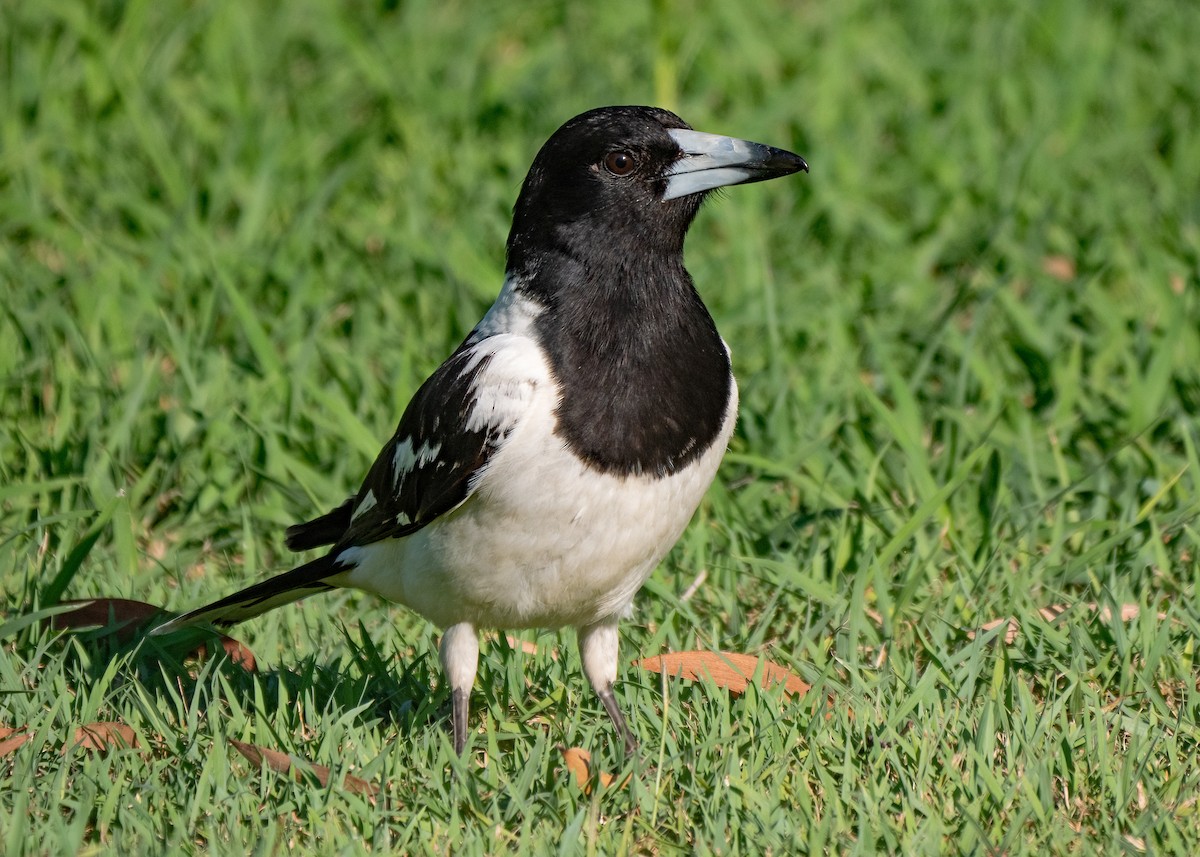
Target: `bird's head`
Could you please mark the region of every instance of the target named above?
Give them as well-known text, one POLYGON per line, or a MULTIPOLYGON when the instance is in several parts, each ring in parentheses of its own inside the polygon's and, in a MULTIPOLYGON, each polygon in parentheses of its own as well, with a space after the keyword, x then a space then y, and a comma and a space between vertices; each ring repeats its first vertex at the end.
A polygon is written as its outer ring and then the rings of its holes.
POLYGON ((549 251, 574 255, 591 251, 621 253, 633 245, 659 252, 681 253, 685 233, 708 192, 717 187, 760 181, 808 169, 804 159, 790 152, 749 141, 696 131, 672 112, 652 107, 608 107, 591 110, 566 122, 547 140, 533 162, 515 206, 513 224, 508 243, 509 270, 525 269, 533 254, 549 251))

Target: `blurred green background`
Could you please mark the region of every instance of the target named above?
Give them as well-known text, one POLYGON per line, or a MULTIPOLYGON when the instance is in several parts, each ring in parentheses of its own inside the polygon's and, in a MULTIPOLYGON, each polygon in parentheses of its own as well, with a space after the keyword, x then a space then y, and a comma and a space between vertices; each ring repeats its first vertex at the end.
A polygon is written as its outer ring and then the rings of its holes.
POLYGON ((273 853, 291 843, 322 854, 362 850, 790 853, 825 850, 862 853, 1194 851, 1200 845, 1195 668, 1200 494, 1200 14, 1190 2, 728 3, 196 2, 0 2, 0 577, 8 619, 0 670, 0 726, 31 725, 39 738, 0 760, 0 836, 5 854, 153 849, 273 853), (643 738, 645 758, 623 763, 565 639, 539 635, 540 655, 487 649, 476 701, 479 755, 454 780, 436 706, 435 632, 406 611, 350 594, 310 600, 247 625, 243 637, 272 671, 253 679, 219 664, 170 681, 128 650, 112 661, 19 619, 60 599, 119 595, 182 610, 287 564, 280 531, 352 493, 413 392, 475 323, 499 288, 510 209, 532 155, 561 122, 594 105, 658 103, 703 130, 755 139, 803 153, 810 175, 726 192, 706 206, 688 239, 688 265, 732 350, 742 392, 742 419, 720 479, 680 545, 648 585, 622 638, 628 656, 694 648, 764 653, 816 685, 806 702, 669 682, 628 669, 620 690, 643 738), (256 774, 228 758, 227 737, 261 742, 389 785, 387 803, 256 774), (86 720, 121 720, 156 738, 152 753, 60 754, 61 735, 86 720), (633 772, 628 788, 586 796, 563 776, 556 744, 590 746, 603 767, 633 772))

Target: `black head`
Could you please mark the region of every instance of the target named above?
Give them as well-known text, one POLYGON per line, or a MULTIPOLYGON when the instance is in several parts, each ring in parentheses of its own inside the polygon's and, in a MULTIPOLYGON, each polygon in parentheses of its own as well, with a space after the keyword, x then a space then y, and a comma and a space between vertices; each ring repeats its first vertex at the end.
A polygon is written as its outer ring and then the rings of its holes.
POLYGON ((508 247, 509 270, 524 269, 528 252, 572 247, 585 231, 592 241, 620 244, 639 236, 650 243, 646 249, 681 248, 684 235, 702 200, 699 196, 687 197, 666 205, 663 201, 669 167, 684 155, 667 130, 691 127, 670 111, 647 107, 608 107, 588 111, 566 122, 546 141, 533 162, 516 203, 508 247))
POLYGON ((716 187, 767 179, 808 169, 803 159, 789 152, 744 140, 697 132, 672 112, 652 107, 600 107, 570 119, 548 139, 534 160, 516 204, 508 246, 510 271, 526 268, 530 252, 565 249, 576 255, 585 247, 608 247, 610 253, 635 245, 640 253, 681 253, 685 234, 708 191, 716 187))

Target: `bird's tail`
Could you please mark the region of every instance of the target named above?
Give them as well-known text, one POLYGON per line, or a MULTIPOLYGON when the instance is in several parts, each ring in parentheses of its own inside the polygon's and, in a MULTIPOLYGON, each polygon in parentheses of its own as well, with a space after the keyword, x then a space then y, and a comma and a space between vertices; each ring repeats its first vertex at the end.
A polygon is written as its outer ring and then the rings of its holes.
POLYGON ((285 536, 286 546, 292 551, 302 551, 334 544, 344 536, 351 523, 357 498, 351 497, 345 503, 328 513, 310 521, 288 527, 285 536))
POLYGON ((296 568, 251 586, 232 595, 200 608, 190 611, 154 628, 150 633, 154 635, 166 634, 190 626, 207 623, 223 626, 233 625, 312 594, 333 589, 335 585, 326 581, 339 572, 332 557, 324 556, 296 568))

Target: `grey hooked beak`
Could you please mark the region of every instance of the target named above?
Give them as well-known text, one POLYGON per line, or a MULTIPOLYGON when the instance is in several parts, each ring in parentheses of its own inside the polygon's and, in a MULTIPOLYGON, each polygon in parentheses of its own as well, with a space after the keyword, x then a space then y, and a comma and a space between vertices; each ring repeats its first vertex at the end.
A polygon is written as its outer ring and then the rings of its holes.
POLYGON ((808 166, 802 157, 788 151, 745 140, 684 129, 668 129, 668 133, 684 153, 684 157, 675 162, 667 172, 667 187, 663 197, 664 201, 720 187, 766 180, 808 170, 808 166))

